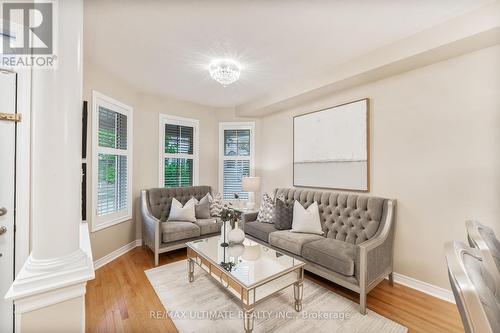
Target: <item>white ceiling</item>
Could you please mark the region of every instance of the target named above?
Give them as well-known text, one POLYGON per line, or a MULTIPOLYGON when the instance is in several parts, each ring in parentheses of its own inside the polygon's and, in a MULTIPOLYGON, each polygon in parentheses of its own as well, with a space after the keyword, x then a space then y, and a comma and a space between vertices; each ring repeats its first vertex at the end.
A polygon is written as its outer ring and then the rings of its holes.
POLYGON ((246 103, 297 80, 313 80, 316 75, 338 64, 446 21, 494 1, 488 0, 334 0, 327 1, 237 0, 215 1, 203 0, 153 1, 85 0, 85 57, 91 61, 142 91, 217 107, 231 107, 246 103), (211 79, 206 68, 212 58, 232 57, 245 66, 239 82, 225 88, 211 79))

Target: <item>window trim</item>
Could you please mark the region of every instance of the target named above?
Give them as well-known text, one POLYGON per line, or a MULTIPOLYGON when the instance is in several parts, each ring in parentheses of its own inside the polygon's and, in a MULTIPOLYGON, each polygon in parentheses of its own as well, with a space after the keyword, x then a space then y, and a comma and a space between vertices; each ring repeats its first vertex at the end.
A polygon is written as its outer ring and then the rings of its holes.
POLYGON ((91 231, 95 232, 132 219, 132 193, 133 161, 133 109, 132 107, 94 90, 92 90, 92 183, 92 198, 91 205, 92 209, 91 220, 91 231), (99 153, 114 153, 115 149, 98 146, 99 107, 100 106, 105 107, 115 112, 125 115, 127 118, 127 149, 125 154, 119 154, 127 157, 127 209, 102 216, 97 216, 98 198, 98 157, 99 153))
MULTIPOLYGON (((237 129, 246 130, 250 130, 250 156, 248 157, 239 156, 230 158, 228 159, 235 160, 246 160, 250 159, 250 176, 255 176, 255 122, 219 122, 219 165, 218 169, 219 185, 219 191, 224 198, 224 183, 223 185, 224 177, 223 172, 225 156, 224 158, 224 131, 227 130, 239 130, 237 129)), ((223 201, 228 202, 235 202, 235 200, 228 199, 223 199, 223 201)))
POLYGON ((165 188, 164 179, 164 160, 166 157, 179 158, 193 158, 193 182, 192 186, 197 186, 199 181, 199 120, 195 119, 165 114, 159 114, 159 138, 158 153, 159 151, 158 160, 158 184, 160 188, 165 188), (165 136, 165 124, 193 127, 193 155, 185 154, 170 154, 164 152, 165 136))

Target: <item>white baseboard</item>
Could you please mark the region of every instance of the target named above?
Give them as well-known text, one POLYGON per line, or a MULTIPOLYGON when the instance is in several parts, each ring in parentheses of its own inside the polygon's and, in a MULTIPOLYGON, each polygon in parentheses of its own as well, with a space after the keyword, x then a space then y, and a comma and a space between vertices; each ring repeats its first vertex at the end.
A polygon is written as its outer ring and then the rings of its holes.
POLYGON ((142 239, 137 239, 133 241, 112 252, 101 258, 94 261, 94 269, 96 270, 101 267, 109 263, 138 246, 142 246, 142 239))
POLYGON ((413 289, 420 291, 424 293, 432 296, 449 302, 454 304, 455 300, 452 291, 430 284, 407 276, 398 273, 394 273, 394 282, 395 282, 413 289))

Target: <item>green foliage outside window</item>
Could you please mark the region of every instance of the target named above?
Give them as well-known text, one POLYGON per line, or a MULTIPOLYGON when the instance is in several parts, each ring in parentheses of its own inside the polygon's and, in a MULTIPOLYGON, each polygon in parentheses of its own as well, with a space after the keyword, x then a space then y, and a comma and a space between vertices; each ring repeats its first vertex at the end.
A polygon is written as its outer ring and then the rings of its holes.
MULTIPOLYGON (((108 155, 100 154, 99 159, 103 160, 101 170, 99 170, 100 177, 99 181, 106 181, 109 185, 115 184, 116 178, 116 155, 108 155)), ((114 131, 99 129, 98 135, 99 141, 99 146, 112 147, 116 141, 116 135, 114 131)))

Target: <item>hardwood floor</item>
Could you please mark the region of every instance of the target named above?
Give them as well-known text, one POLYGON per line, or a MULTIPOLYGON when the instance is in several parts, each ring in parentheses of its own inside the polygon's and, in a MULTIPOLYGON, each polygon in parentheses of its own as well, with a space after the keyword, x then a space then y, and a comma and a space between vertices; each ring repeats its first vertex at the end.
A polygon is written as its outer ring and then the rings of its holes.
MULTIPOLYGON (((86 332, 178 332, 173 323, 169 318, 159 319, 150 319, 150 311, 165 311, 143 271, 154 266, 152 253, 147 249, 137 247, 114 261, 104 266, 96 271, 96 278, 87 284, 86 305, 86 332)), ((463 332, 458 312, 454 305, 401 285, 390 286, 386 280, 368 294, 368 308, 409 328, 409 333, 458 332, 463 332)), ((306 278, 319 284, 341 295, 357 302, 358 298, 357 294, 312 274, 306 274, 306 278)), ((187 250, 183 249, 160 255, 160 265, 185 259, 187 250)))

